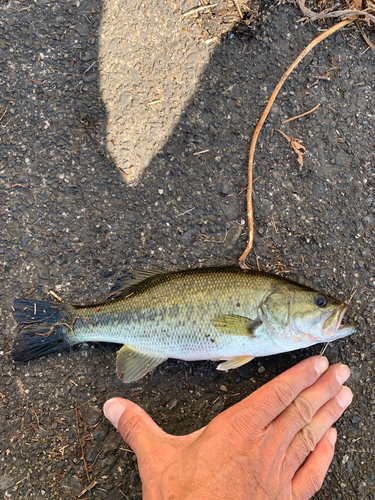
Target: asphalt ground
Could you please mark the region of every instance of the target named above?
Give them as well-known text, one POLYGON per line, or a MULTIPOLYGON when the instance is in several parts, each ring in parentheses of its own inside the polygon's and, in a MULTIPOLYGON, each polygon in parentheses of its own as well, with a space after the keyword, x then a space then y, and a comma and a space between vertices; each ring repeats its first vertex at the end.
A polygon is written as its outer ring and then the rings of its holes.
MULTIPOLYGON (((300 23, 301 14, 291 5, 263 4, 250 23, 236 27, 235 12, 218 11, 205 18, 181 17, 198 2, 23 1, 0 2, 0 305, 1 336, 0 489, 5 498, 70 499, 79 498, 141 499, 141 488, 135 457, 102 415, 102 404, 112 396, 128 397, 140 404, 168 432, 182 434, 198 429, 222 411, 307 356, 321 352, 321 346, 260 359, 226 374, 215 370, 216 363, 168 361, 138 383, 124 387, 115 376, 116 345, 85 345, 26 364, 14 363, 9 352, 15 332, 11 303, 17 297, 53 300, 50 290, 67 302, 86 303, 104 299, 117 277, 129 269, 176 269, 214 265, 235 265, 247 242, 246 199, 248 150, 253 129, 281 75, 305 46, 329 25, 300 23), (87 477, 77 432, 77 421, 88 471, 87 477)), ((260 135, 254 163, 254 199, 255 241, 248 265, 281 274, 351 302, 344 321, 356 324, 358 333, 329 345, 325 353, 331 362, 346 362, 353 373, 348 383, 354 394, 353 403, 336 425, 338 432, 336 454, 318 499, 366 499, 375 498, 374 459, 375 450, 374 325, 374 134, 375 58, 354 24, 321 43, 299 66, 282 89, 260 135), (275 128, 301 141, 306 148, 302 167, 285 139, 275 128), (282 121, 319 105, 314 113, 282 125, 282 121)))

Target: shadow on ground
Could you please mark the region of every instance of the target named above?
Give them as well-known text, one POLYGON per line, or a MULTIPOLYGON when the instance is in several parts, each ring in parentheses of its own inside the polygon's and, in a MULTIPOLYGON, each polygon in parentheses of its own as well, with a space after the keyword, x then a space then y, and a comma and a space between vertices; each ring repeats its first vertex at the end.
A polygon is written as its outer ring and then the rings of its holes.
MULTIPOLYGON (((10 498, 75 498, 92 481, 98 481, 82 498, 141 499, 141 487, 133 453, 129 452, 100 412, 104 401, 114 395, 129 397, 143 406, 166 431, 181 434, 200 428, 221 411, 308 355, 319 352, 320 347, 262 359, 228 373, 219 373, 212 362, 186 363, 170 360, 137 384, 124 386, 115 378, 115 345, 85 346, 25 365, 12 363, 9 352, 15 326, 11 315, 13 298, 25 295, 46 300, 51 289, 67 302, 88 302, 104 298, 115 279, 127 269, 146 268, 178 269, 203 265, 235 264, 246 243, 246 174, 249 143, 252 130, 280 76, 300 51, 316 34, 316 27, 296 25, 297 14, 290 6, 270 7, 263 26, 247 35, 228 36, 215 48, 195 90, 167 141, 153 158, 134 187, 120 182, 115 158, 110 157, 105 147, 107 119, 98 84, 98 33, 102 15, 99 2, 24 3, 1 4, 0 78, 1 142, 1 232, 0 236, 1 278, 2 371, 0 489, 10 498), (87 479, 77 438, 76 405, 89 475, 87 479)), ((261 135, 256 154, 254 177, 255 243, 249 264, 306 282, 341 299, 352 299, 348 317, 358 325, 358 334, 330 345, 326 351, 331 362, 343 361, 351 366, 354 403, 337 424, 339 434, 337 453, 318 499, 371 498, 375 492, 373 469, 374 442, 373 435, 374 392, 370 381, 374 355, 372 302, 374 286, 374 184, 373 111, 375 76, 373 57, 352 27, 317 48, 301 65, 282 90, 261 135), (301 139, 307 148, 302 169, 284 138, 274 128, 301 139), (282 126, 281 122, 321 103, 317 112, 282 126)), ((140 116, 142 106, 133 103, 133 116, 140 116)))

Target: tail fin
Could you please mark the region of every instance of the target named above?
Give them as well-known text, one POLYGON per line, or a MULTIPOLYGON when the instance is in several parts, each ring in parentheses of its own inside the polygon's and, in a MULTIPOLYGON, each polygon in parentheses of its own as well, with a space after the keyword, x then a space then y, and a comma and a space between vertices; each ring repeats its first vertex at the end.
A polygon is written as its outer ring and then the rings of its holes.
POLYGON ((65 305, 29 299, 16 299, 14 303, 14 317, 19 326, 20 332, 12 344, 12 356, 15 361, 21 361, 26 362, 39 357, 64 350, 72 343, 68 335, 68 328, 64 322, 65 305))

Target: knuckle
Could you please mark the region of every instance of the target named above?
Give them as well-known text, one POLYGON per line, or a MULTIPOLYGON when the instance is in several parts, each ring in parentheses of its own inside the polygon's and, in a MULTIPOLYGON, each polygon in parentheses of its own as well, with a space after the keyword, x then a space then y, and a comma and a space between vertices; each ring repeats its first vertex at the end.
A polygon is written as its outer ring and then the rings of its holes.
POLYGON ((305 426, 311 422, 315 414, 315 410, 310 400, 305 397, 301 395, 294 400, 292 405, 293 407, 293 411, 297 416, 301 424, 305 426))
POLYGON ((227 423, 229 429, 232 429, 231 434, 233 437, 233 430, 236 436, 238 435, 245 439, 247 438, 252 430, 252 423, 251 419, 247 418, 247 416, 240 414, 236 415, 233 415, 227 423))
POLYGON ((341 413, 340 409, 335 405, 330 403, 325 405, 324 409, 325 417, 325 422, 328 424, 332 424, 338 419, 341 414, 341 413))
POLYGON ((276 384, 272 385, 272 392, 274 397, 282 408, 288 407, 293 401, 295 397, 295 392, 292 386, 286 381, 280 380, 276 384))
POLYGON ((314 431, 311 426, 307 425, 300 432, 300 436, 303 453, 305 457, 311 452, 315 450, 317 443, 317 437, 314 431))
POLYGON ((127 420, 120 419, 118 427, 118 430, 125 442, 129 444, 132 447, 136 440, 140 430, 142 429, 143 425, 141 416, 136 414, 131 417, 127 420))
POLYGON ((340 387, 340 386, 336 378, 336 377, 333 379, 331 379, 331 378, 327 380, 325 386, 325 390, 328 396, 331 398, 337 393, 340 387))

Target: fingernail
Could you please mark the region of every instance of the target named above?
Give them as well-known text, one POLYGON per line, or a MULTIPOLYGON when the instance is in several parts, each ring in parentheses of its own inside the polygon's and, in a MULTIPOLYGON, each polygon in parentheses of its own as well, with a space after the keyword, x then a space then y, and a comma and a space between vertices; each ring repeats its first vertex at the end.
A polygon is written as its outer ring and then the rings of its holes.
POLYGON ((333 447, 335 446, 337 439, 337 432, 335 428, 331 428, 329 431, 328 436, 328 438, 333 447))
POLYGON ((322 356, 323 357, 319 357, 317 361, 315 363, 315 369, 318 375, 319 376, 326 371, 329 365, 328 359, 326 357, 322 356))
POLYGON ((341 386, 349 377, 350 375, 350 370, 346 365, 342 365, 338 367, 336 371, 336 377, 337 379, 341 386))
POLYGON ((108 420, 112 423, 115 428, 117 429, 119 420, 121 416, 125 410, 125 406, 123 404, 119 399, 114 398, 109 400, 104 404, 103 410, 104 414, 108 420))
POLYGON ((336 396, 338 403, 342 408, 346 408, 351 403, 353 396, 352 392, 348 387, 344 386, 340 390, 336 396))

